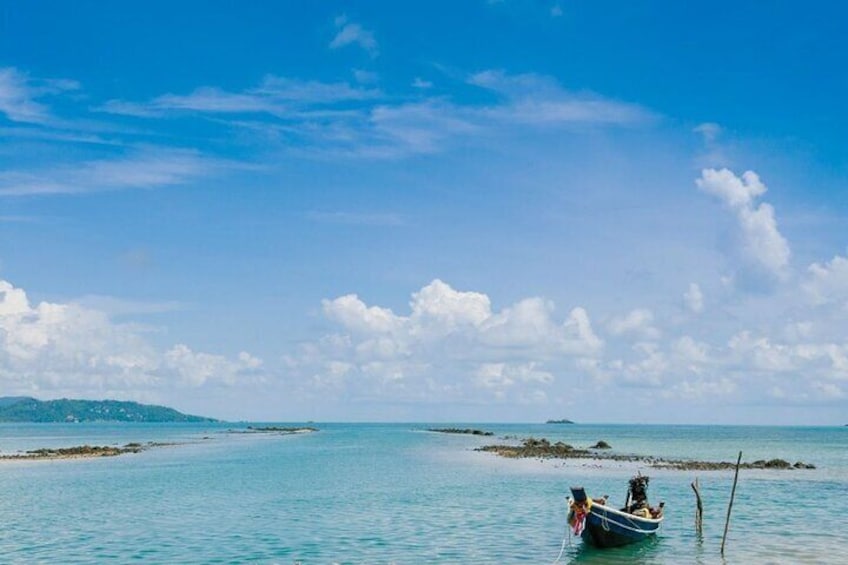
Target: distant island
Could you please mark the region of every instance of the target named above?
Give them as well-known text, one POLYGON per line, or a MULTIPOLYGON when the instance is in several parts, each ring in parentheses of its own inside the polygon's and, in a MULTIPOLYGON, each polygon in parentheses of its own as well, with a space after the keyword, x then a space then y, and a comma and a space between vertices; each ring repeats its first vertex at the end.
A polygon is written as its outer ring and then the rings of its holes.
POLYGON ((29 397, 0 397, 0 422, 22 422, 41 423, 64 422, 152 422, 156 423, 167 422, 213 422, 217 420, 209 418, 184 414, 168 407, 142 404, 127 401, 105 400, 100 401, 90 400, 66 399, 42 401, 29 397))
POLYGON ((575 422, 568 419, 557 419, 555 420, 548 420, 547 419, 546 424, 575 424, 575 422))

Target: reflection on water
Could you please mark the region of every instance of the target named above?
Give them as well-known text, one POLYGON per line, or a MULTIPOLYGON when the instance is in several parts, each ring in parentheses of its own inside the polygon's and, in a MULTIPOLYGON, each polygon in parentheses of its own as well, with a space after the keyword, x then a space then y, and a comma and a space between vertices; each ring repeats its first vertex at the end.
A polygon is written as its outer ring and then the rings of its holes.
POLYGON ((652 537, 641 542, 622 547, 599 549, 580 541, 576 543, 571 562, 576 563, 598 565, 629 563, 651 563, 660 562, 663 541, 661 537, 652 537))

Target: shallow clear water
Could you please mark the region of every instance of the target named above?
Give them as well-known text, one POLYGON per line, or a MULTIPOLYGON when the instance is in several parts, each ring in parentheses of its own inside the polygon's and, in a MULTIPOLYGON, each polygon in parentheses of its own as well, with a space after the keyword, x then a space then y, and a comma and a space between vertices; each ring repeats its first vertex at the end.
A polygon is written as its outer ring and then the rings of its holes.
MULTIPOLYGON (((545 437, 583 447, 604 439, 618 452, 732 461, 740 449, 745 460, 778 457, 817 464, 812 471, 741 471, 724 559, 728 563, 847 563, 848 554, 848 428, 811 428, 644 426, 471 425, 496 432, 496 438, 428 433, 420 424, 317 424, 318 433, 289 436, 223 434, 234 425, 200 424, 161 425, 135 424, 0 425, 0 451, 7 453, 23 449, 90 444, 119 445, 132 441, 178 441, 182 444, 114 458, 90 460, 0 462, 0 554, 3 562, 18 563, 401 563, 553 563, 564 539, 568 486, 580 483, 593 495, 610 494, 614 503, 623 502, 629 477, 639 467, 631 464, 511 460, 473 451, 474 446, 499 440, 499 436, 545 437)), ((667 502, 664 528, 656 540, 617 550, 594 551, 575 538, 564 548, 561 563, 717 563, 733 472, 682 472, 640 469, 651 476, 650 500, 667 502), (705 504, 703 537, 694 535, 694 496, 688 484, 698 475, 705 504)))

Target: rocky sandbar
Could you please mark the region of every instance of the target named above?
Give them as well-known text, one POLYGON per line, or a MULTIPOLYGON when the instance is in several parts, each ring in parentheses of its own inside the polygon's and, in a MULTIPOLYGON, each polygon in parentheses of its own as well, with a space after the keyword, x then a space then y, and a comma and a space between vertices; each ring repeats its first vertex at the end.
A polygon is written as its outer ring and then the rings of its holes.
MULTIPOLYGON (((551 443, 546 439, 527 438, 519 445, 490 445, 479 447, 476 451, 491 452, 503 457, 515 458, 562 459, 592 459, 642 463, 654 468, 662 468, 680 470, 723 470, 734 469, 737 464, 730 462, 703 461, 680 459, 670 459, 631 454, 601 453, 587 449, 580 449, 561 442, 551 443)), ((741 463, 740 469, 815 469, 814 465, 799 461, 793 464, 782 459, 772 459, 741 463)), ((600 441, 592 449, 607 449, 598 445, 606 443, 600 441)))
POLYGON ((129 443, 121 447, 117 446, 94 446, 86 445, 63 448, 44 448, 18 453, 0 455, 0 460, 34 460, 57 459, 68 459, 110 457, 130 453, 138 453, 148 448, 163 445, 150 442, 149 444, 129 443))
POLYGON ((441 433, 456 434, 464 434, 482 436, 494 436, 493 432, 476 429, 464 428, 466 429, 458 428, 431 428, 426 431, 441 433))

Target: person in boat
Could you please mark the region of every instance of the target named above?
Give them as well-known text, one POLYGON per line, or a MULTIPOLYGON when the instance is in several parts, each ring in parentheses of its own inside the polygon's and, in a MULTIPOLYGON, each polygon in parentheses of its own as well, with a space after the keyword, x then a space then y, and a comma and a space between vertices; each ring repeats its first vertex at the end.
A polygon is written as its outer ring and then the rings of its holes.
POLYGON ((630 479, 629 484, 628 502, 622 510, 628 513, 645 518, 659 518, 662 514, 664 504, 662 501, 658 507, 651 507, 648 502, 647 493, 647 489, 649 481, 649 477, 641 475, 641 473, 630 479))

